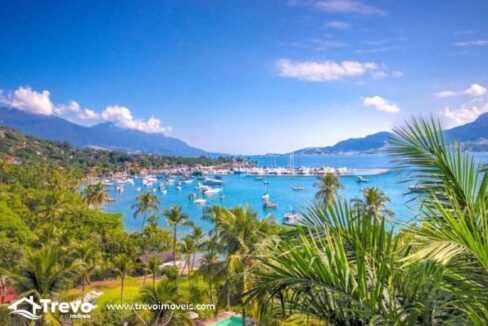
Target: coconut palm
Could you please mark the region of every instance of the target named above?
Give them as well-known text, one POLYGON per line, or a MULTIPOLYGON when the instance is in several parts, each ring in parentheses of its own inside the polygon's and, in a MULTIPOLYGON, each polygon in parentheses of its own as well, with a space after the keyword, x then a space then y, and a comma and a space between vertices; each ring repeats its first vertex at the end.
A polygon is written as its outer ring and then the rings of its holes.
POLYGON ((155 285, 156 281, 156 277, 160 274, 160 270, 161 262, 159 258, 155 255, 150 257, 147 263, 147 267, 150 272, 151 272, 152 276, 152 282, 153 286, 155 285))
POLYGON ((315 184, 319 189, 315 196, 317 200, 328 204, 332 203, 336 199, 338 191, 342 186, 337 175, 331 172, 327 172, 327 173, 320 177, 320 181, 315 184))
POLYGON ((76 245, 73 251, 73 257, 83 263, 83 265, 80 271, 80 276, 82 291, 82 295, 84 298, 86 284, 89 284, 91 275, 97 267, 97 262, 98 256, 96 247, 91 243, 86 241, 76 245))
POLYGON ((192 277, 191 272, 192 274, 191 265, 191 259, 196 250, 195 243, 195 241, 188 235, 187 234, 182 240, 180 244, 180 253, 183 255, 185 262, 183 269, 187 268, 188 281, 190 290, 191 290, 192 284, 192 277))
MULTIPOLYGON (((227 300, 229 304, 231 286, 229 282, 237 282, 242 285, 240 286, 241 294, 246 291, 248 274, 255 261, 254 256, 257 252, 259 247, 265 242, 271 240, 276 233, 276 226, 272 217, 268 216, 263 219, 259 218, 254 210, 250 208, 239 207, 231 209, 226 209, 218 206, 211 209, 206 218, 214 223, 214 227, 212 231, 212 235, 218 243, 222 253, 225 257, 228 274, 227 281, 227 300)), ((243 304, 242 314, 245 323, 246 310, 243 304)))
POLYGON ((363 198, 353 198, 352 202, 356 208, 364 211, 368 215, 375 218, 379 218, 382 216, 392 216, 395 214, 390 210, 386 208, 390 200, 383 191, 375 187, 369 187, 362 190, 363 198))
POLYGON ((87 186, 82 194, 82 201, 89 207, 98 208, 102 206, 106 202, 110 199, 105 189, 105 185, 100 182, 98 184, 92 184, 87 186))
MULTIPOLYGON (((38 303, 40 299, 53 299, 58 297, 64 291, 71 288, 74 281, 78 276, 78 271, 83 268, 83 263, 78 260, 72 261, 65 261, 61 252, 56 246, 46 245, 38 249, 28 248, 24 249, 23 258, 19 264, 20 268, 17 270, 7 270, 0 268, 0 273, 7 277, 8 282, 18 291, 19 297, 33 296, 38 303)), ((38 321, 39 325, 57 325, 61 326, 62 323, 58 316, 50 312, 42 314, 42 318, 38 321)))
POLYGON ((201 227, 197 226, 192 226, 192 231, 190 235, 190 236, 194 243, 194 249, 190 266, 190 271, 193 271, 195 263, 196 256, 199 250, 201 250, 203 246, 203 241, 202 243, 203 235, 203 231, 201 227))
POLYGON ((218 270, 222 267, 219 263, 218 255, 216 251, 209 250, 204 252, 202 257, 200 261, 200 265, 199 272, 203 277, 204 280, 208 283, 211 302, 213 304, 215 303, 214 294, 214 286, 218 272, 218 270))
POLYGON ((83 267, 83 263, 79 260, 75 260, 71 262, 64 261, 63 256, 59 249, 55 246, 49 245, 45 245, 39 249, 25 248, 22 260, 18 265, 23 267, 16 271, 0 269, 19 292, 19 295, 24 296, 32 295, 37 298, 52 298, 57 296, 63 291, 71 287, 73 282, 78 275, 78 271, 83 267))
POLYGON ((120 288, 121 286, 120 299, 121 304, 123 303, 124 283, 126 276, 130 274, 134 269, 134 263, 130 257, 124 254, 118 254, 114 259, 113 264, 115 272, 119 275, 121 281, 120 288))
POLYGON ((447 268, 452 278, 448 285, 457 294, 464 298, 462 305, 473 323, 488 323, 488 298, 486 294, 488 287, 488 168, 477 161, 469 154, 461 152, 459 146, 447 143, 443 136, 441 125, 436 121, 414 120, 404 127, 395 129, 396 138, 390 140, 391 146, 390 151, 400 168, 410 173, 409 177, 415 179, 424 190, 418 197, 421 203, 420 222, 412 226, 411 230, 415 235, 414 242, 417 248, 410 257, 410 261, 432 260, 441 264, 447 268))
POLYGON ((136 218, 142 215, 143 218, 141 226, 141 233, 144 229, 144 228, 148 214, 157 211, 159 208, 159 201, 157 197, 152 193, 147 191, 140 194, 136 199, 136 203, 131 206, 132 209, 135 209, 133 216, 136 218))
POLYGON ((192 226, 193 224, 192 222, 188 221, 189 215, 183 212, 180 206, 173 205, 168 209, 167 209, 162 213, 167 219, 167 224, 173 227, 173 266, 177 267, 176 266, 177 241, 177 228, 180 226, 192 226))
MULTIPOLYGON (((143 303, 153 305, 174 304, 179 304, 179 296, 175 284, 164 278, 155 285, 148 285, 141 291, 140 296, 143 303)), ((148 319, 144 321, 144 318, 140 317, 143 321, 145 325, 192 325, 192 321, 188 319, 183 311, 160 309, 151 309, 150 315, 148 319)))

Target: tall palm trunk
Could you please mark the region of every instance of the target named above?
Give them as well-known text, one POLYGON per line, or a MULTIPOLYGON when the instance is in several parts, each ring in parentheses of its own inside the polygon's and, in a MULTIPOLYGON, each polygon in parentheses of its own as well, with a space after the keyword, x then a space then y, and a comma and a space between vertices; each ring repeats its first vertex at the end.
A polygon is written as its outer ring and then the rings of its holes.
POLYGON ((174 239, 173 240, 173 259, 174 267, 176 267, 176 254, 177 236, 177 231, 176 226, 174 226, 174 230, 173 235, 174 239))
POLYGON ((123 304, 123 298, 124 282, 124 277, 122 274, 121 279, 121 291, 120 296, 121 300, 121 304, 123 304))

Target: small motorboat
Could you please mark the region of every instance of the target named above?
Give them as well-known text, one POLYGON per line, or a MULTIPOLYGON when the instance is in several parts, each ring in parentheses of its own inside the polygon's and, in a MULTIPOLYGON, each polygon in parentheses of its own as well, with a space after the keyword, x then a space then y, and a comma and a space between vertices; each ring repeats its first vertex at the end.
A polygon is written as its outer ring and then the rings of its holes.
POLYGON ((193 203, 199 205, 204 205, 207 201, 206 199, 200 198, 195 200, 194 199, 193 203))
POLYGON ((263 207, 266 209, 273 209, 278 207, 278 204, 274 202, 272 202, 268 200, 264 202, 263 207))
POLYGON ((303 186, 295 186, 291 188, 293 189, 291 190, 296 191, 301 191, 305 189, 303 186))
POLYGON ((260 197, 262 198, 262 199, 266 201, 267 200, 269 200, 270 196, 268 193, 266 193, 260 197))
POLYGON ((295 210, 291 210, 285 214, 283 220, 283 224, 288 225, 296 225, 301 219, 302 218, 300 214, 298 214, 295 210))
POLYGON ((203 194, 207 195, 211 194, 215 194, 220 192, 223 190, 220 188, 212 188, 208 187, 210 188, 203 190, 203 194))
POLYGON ((204 179, 204 184, 207 185, 219 185, 223 184, 223 181, 220 179, 214 178, 210 178, 208 177, 204 179))
POLYGON ((270 183, 270 182, 266 180, 262 183, 265 185, 269 185, 270 183))
POLYGON ((368 181, 367 179, 362 176, 357 176, 356 182, 359 183, 367 183, 368 181))

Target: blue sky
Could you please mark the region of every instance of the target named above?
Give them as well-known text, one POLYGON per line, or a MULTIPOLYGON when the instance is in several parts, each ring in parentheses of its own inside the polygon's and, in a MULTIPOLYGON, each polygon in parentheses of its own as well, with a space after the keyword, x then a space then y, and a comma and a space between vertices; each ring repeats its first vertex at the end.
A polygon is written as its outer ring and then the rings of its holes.
POLYGON ((488 44, 487 1, 362 1, 345 0, 223 1, 31 1, 2 1, 0 15, 0 90, 0 101, 20 109, 42 114, 55 114, 86 125, 109 121, 125 128, 133 128, 155 133, 163 132, 206 150, 247 154, 288 151, 304 147, 330 145, 340 140, 389 129, 414 115, 437 115, 449 126, 471 121, 488 109, 488 44))

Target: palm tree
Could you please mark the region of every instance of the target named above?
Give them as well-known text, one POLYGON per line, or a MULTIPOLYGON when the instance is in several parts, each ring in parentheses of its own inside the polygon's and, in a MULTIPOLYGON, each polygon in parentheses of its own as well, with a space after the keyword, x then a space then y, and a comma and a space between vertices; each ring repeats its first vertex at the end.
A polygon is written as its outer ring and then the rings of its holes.
MULTIPOLYGON (((163 279, 155 285, 148 285, 141 291, 140 296, 143 303, 152 305, 175 304, 179 304, 179 297, 176 286, 167 279, 163 279)), ((153 309, 148 321, 138 315, 145 325, 192 325, 192 322, 188 319, 183 311, 173 311, 165 309, 153 309)))
POLYGON ((89 207, 99 208, 106 202, 110 199, 105 189, 105 185, 100 182, 96 184, 92 184, 87 186, 82 194, 82 201, 89 207))
POLYGON ((449 287, 464 298, 458 305, 464 308, 473 323, 486 324, 488 320, 488 299, 486 295, 488 286, 488 167, 475 160, 470 154, 462 153, 459 146, 446 143, 439 122, 415 119, 404 127, 395 129, 396 137, 390 140, 391 146, 391 153, 400 168, 410 172, 409 177, 414 179, 426 190, 417 196, 421 203, 420 222, 411 226, 410 230, 415 236, 416 249, 410 257, 410 262, 422 261, 428 259, 439 263, 447 268, 452 277, 449 287))
POLYGON ((203 276, 204 280, 208 283, 211 302, 213 304, 215 303, 214 296, 214 285, 216 278, 219 266, 219 261, 217 252, 210 250, 204 252, 202 257, 200 261, 200 266, 199 273, 203 276))
POLYGON ((192 226, 193 224, 192 222, 188 221, 189 215, 183 212, 180 206, 173 205, 168 209, 167 209, 162 213, 167 219, 167 224, 173 227, 173 266, 177 267, 176 266, 177 232, 178 226, 192 226))
MULTIPOLYGON (((247 291, 247 279, 249 271, 255 262, 254 256, 257 252, 259 247, 266 241, 271 241, 276 233, 276 226, 271 215, 260 220, 255 211, 249 208, 239 207, 231 209, 227 209, 217 206, 212 209, 206 218, 214 223, 212 234, 219 243, 219 247, 226 258, 226 264, 228 272, 227 282, 227 300, 229 304, 231 284, 229 283, 236 281, 241 284, 241 294, 247 291)), ((242 314, 245 324, 245 307, 243 304, 242 314)))
POLYGON ((370 216, 377 219, 383 216, 393 216, 394 214, 391 210, 385 209, 390 200, 383 191, 375 187, 369 187, 362 190, 363 198, 354 198, 352 201, 354 207, 365 212, 367 216, 370 216))
POLYGON ((298 228, 298 236, 285 237, 281 242, 270 244, 263 251, 263 255, 257 258, 259 263, 252 276, 247 297, 248 302, 257 304, 258 308, 257 317, 262 324, 271 324, 270 317, 286 320, 296 314, 308 316, 325 324, 344 325, 389 324, 435 324, 449 312, 449 299, 440 285, 442 278, 442 268, 436 264, 425 262, 402 268, 402 260, 409 254, 408 246, 404 246, 403 235, 390 228, 385 227, 385 217, 365 219, 361 216, 365 212, 353 208, 344 202, 334 202, 329 205, 319 202, 307 212, 304 221, 304 225, 298 228))
POLYGON ((203 231, 201 227, 197 226, 192 226, 192 231, 190 235, 190 236, 194 243, 194 251, 192 255, 193 255, 190 267, 190 271, 193 271, 195 263, 196 256, 199 250, 201 250, 201 249, 203 245, 202 241, 203 237, 203 231))
POLYGON ((152 193, 147 191, 140 194, 136 199, 136 203, 130 207, 135 210, 133 217, 136 218, 141 215, 143 216, 143 219, 141 227, 141 233, 144 229, 145 223, 148 214, 159 209, 159 201, 157 197, 152 193))
MULTIPOLYGON (((19 297, 33 296, 38 303, 40 299, 50 299, 57 298, 62 292, 71 288, 73 283, 78 276, 78 271, 83 268, 83 263, 78 260, 70 261, 63 259, 63 255, 56 246, 45 245, 39 249, 27 248, 24 249, 23 256, 19 264, 20 268, 15 270, 7 270, 0 267, 0 273, 7 277, 8 282, 17 290, 19 297)), ((40 325, 61 325, 59 318, 49 311, 41 316, 40 325)))
POLYGON ((126 276, 130 274, 134 269, 134 263, 130 257, 124 254, 120 254, 115 257, 113 262, 114 268, 118 275, 120 276, 121 280, 121 287, 120 298, 121 304, 123 303, 124 281, 126 276))
POLYGON ((337 175, 331 172, 327 172, 327 173, 320 177, 320 181, 315 184, 319 189, 315 196, 317 200, 325 203, 330 204, 336 199, 338 191, 342 186, 337 175))
POLYGON ((160 270, 161 262, 159 258, 155 255, 149 258, 147 265, 148 270, 151 272, 152 276, 152 283, 154 287, 156 281, 156 277, 160 274, 160 270))
POLYGON ((83 264, 81 261, 77 260, 70 262, 64 261, 61 253, 57 246, 45 245, 39 249, 25 248, 22 260, 19 264, 22 268, 17 271, 12 271, 1 269, 19 292, 19 295, 25 296, 32 295, 38 298, 51 298, 55 297, 63 291, 69 288, 78 275, 78 271, 82 268, 83 264))
POLYGON ((95 247, 92 243, 87 241, 80 243, 75 247, 73 251, 73 255, 75 259, 79 259, 79 261, 83 263, 83 267, 81 269, 80 274, 82 290, 82 295, 84 298, 85 290, 85 285, 90 283, 90 277, 93 272, 97 267, 97 260, 98 256, 97 251, 95 247))
POLYGON ((192 284, 191 280, 191 276, 192 270, 190 269, 191 267, 191 258, 195 251, 195 243, 193 239, 189 236, 185 236, 182 240, 180 244, 180 251, 183 256, 184 256, 185 260, 185 264, 183 268, 183 271, 187 267, 187 272, 189 285, 189 289, 191 290, 192 284))

